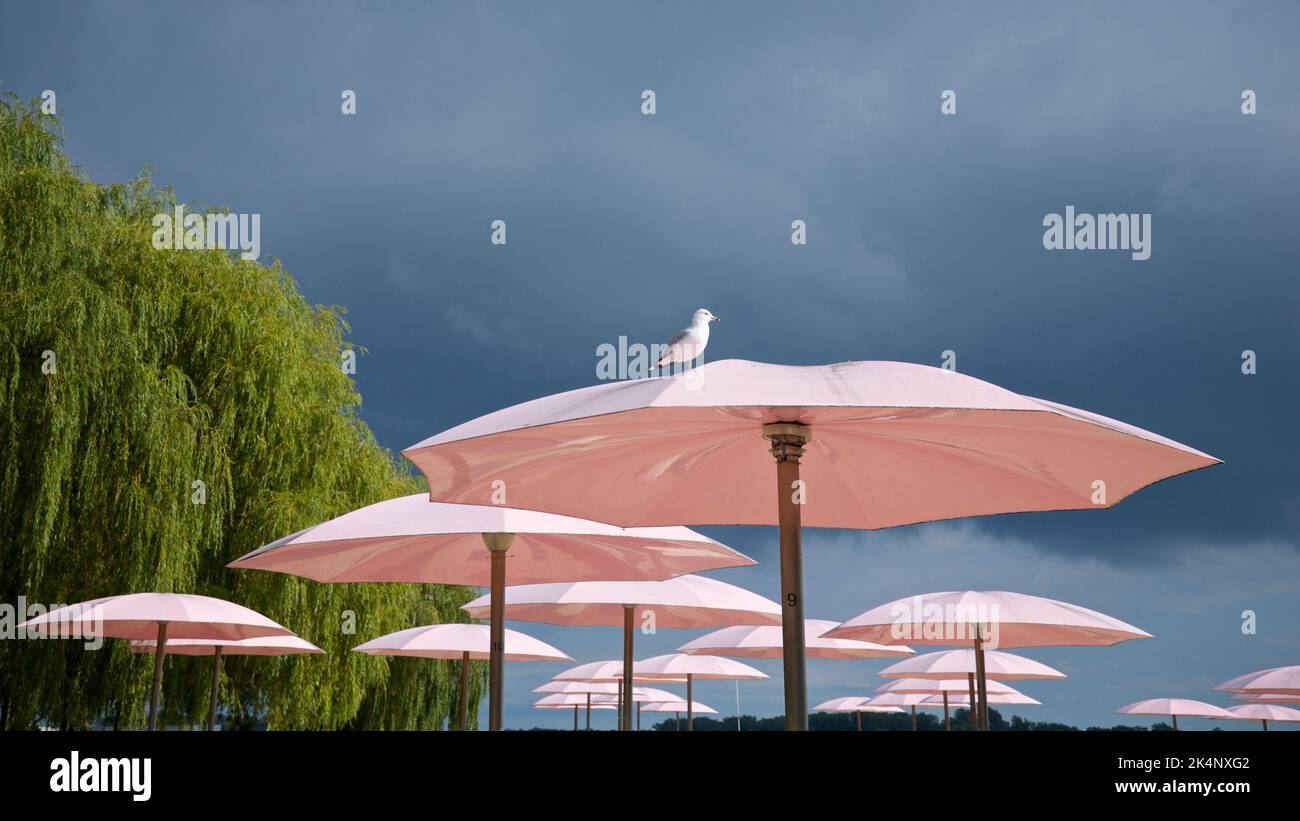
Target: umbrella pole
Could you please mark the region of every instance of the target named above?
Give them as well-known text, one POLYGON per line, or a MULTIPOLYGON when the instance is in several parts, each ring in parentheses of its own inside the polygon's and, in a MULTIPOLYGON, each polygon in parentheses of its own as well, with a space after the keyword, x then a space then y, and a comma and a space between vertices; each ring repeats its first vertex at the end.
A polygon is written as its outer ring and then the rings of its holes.
POLYGON ((460 676, 458 719, 458 731, 466 731, 468 726, 468 697, 470 658, 469 650, 462 653, 460 676))
POLYGON ((165 650, 167 621, 159 621, 156 641, 154 675, 150 701, 150 713, 148 723, 148 731, 157 731, 160 693, 163 671, 163 662, 165 650))
POLYGON ((579 705, 575 704, 573 707, 574 712, 573 717, 574 721, 573 728, 574 732, 579 730, 579 705))
POLYGON ((856 732, 861 732, 862 729, 861 716, 862 715, 860 711, 855 711, 856 727, 856 732))
POLYGON ((811 438, 810 428, 800 424, 778 423, 763 426, 763 435, 771 441, 771 452, 777 463, 778 515, 780 530, 780 563, 783 616, 782 620, 785 711, 785 730, 790 731, 808 731, 808 718, 806 687, 805 634, 804 605, 802 594, 801 503, 795 500, 796 484, 799 480, 799 468, 805 445, 811 438))
POLYGON ((206 727, 206 731, 214 731, 215 719, 219 696, 219 688, 222 660, 221 652, 223 647, 217 644, 214 649, 214 654, 212 686, 209 715, 206 727))
MULTIPOLYGON (((624 631, 624 642, 623 675, 622 682, 632 682, 633 649, 634 639, 634 605, 625 604, 623 625, 624 631)), ((632 686, 622 686, 621 692, 622 714, 623 721, 620 729, 627 731, 631 730, 632 724, 631 710, 632 706, 632 686)))
POLYGON ((1178 730, 1177 719, 1177 715, 1171 715, 1173 728, 1174 732, 1178 730))
POLYGON ((680 711, 675 711, 675 731, 681 731, 680 720, 680 711))
POLYGON ((586 696, 586 730, 591 731, 591 695, 589 692, 586 696))
POLYGON ((968 719, 969 723, 968 730, 974 730, 978 728, 975 720, 976 700, 976 695, 974 681, 974 673, 968 673, 968 686, 969 690, 968 705, 968 719))
POLYGON ((912 704, 911 709, 911 728, 913 732, 917 731, 916 710, 916 706, 912 704))
POLYGON ((489 731, 498 731, 502 730, 503 704, 504 644, 504 599, 505 595, 506 555, 514 539, 514 534, 504 533, 485 533, 482 537, 491 555, 490 634, 489 675, 490 679, 489 698, 489 731))
POLYGON ((693 675, 688 673, 686 677, 687 681, 687 731, 693 731, 693 675))
POLYGON ((641 730, 641 709, 642 705, 638 702, 636 706, 636 730, 639 731, 641 730))
POLYGON ((1262 721, 1262 731, 1268 732, 1267 720, 1265 719, 1263 720, 1262 721))
POLYGON ((949 699, 947 690, 943 691, 944 715, 944 728, 945 732, 950 731, 949 710, 949 699))
POLYGON ((976 626, 975 651, 976 672, 979 701, 979 723, 982 731, 988 731, 988 715, 986 677, 982 632, 982 626, 976 626))

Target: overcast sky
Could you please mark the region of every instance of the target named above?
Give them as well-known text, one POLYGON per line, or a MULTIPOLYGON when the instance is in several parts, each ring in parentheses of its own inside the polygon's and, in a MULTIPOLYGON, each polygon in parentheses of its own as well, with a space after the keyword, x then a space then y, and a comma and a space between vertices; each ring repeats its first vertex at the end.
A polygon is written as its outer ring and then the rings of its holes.
MULTIPOLYGON (((530 398, 595 382, 596 346, 609 341, 662 342, 703 305, 719 315, 707 356, 802 364, 885 358, 938 365, 943 350, 956 351, 958 370, 1012 389, 1122 419, 1220 457, 1227 464, 1158 484, 1110 510, 987 518, 869 533, 811 530, 804 538, 809 617, 843 620, 892 598, 944 589, 1005 589, 1074 601, 1146 628, 1157 638, 1108 648, 1025 650, 1071 677, 1022 687, 1044 704, 1014 713, 1086 726, 1117 722, 1111 710, 1135 700, 1165 696, 1227 701, 1207 688, 1238 673, 1300 661, 1300 582, 1296 316, 1300 305, 1300 91, 1300 9, 1285 3, 924 4, 595 4, 225 4, 189 15, 168 4, 42 4, 0 6, 0 88, 28 99, 53 88, 73 159, 97 182, 127 181, 147 166, 184 201, 261 215, 262 261, 282 260, 310 301, 346 306, 355 342, 369 350, 357 366, 364 416, 384 445, 396 450, 474 416, 530 398), (1152 257, 1136 262, 1124 251, 1044 251, 1042 219, 1071 205, 1081 212, 1150 213, 1152 257), (505 219, 509 244, 492 246, 489 225, 505 219), (807 246, 789 242, 793 219, 807 221, 807 246), (356 116, 340 113, 342 90, 357 92, 356 116), (1258 634, 1242 635, 1241 612, 1256 611, 1258 634), (957 114, 939 112, 943 90, 956 91, 957 114), (1258 353, 1258 374, 1240 372, 1245 349, 1258 353), (1256 92, 1257 115, 1241 113, 1243 89, 1256 92), (641 114, 642 90, 655 90, 657 113, 641 114)), ((768 528, 701 528, 762 562, 716 577, 777 597, 776 530, 768 528)), ((524 663, 507 667, 507 726, 568 726, 570 715, 530 711, 531 689, 562 668, 524 663)), ((882 662, 809 662, 810 702, 870 691, 882 662)), ((515 624, 585 661, 619 655, 621 631, 515 624)), ((781 712, 780 663, 758 663, 773 679, 739 688, 745 713, 781 712)), ((639 638, 642 656, 670 651, 699 633, 671 630, 639 638)), ((701 683, 696 698, 733 713, 732 683, 701 683)))

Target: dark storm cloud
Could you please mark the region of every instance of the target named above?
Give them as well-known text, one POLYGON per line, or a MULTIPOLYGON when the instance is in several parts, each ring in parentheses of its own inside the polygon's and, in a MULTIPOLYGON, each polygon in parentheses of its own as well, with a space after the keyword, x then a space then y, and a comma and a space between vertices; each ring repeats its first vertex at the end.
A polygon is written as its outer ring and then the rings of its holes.
MULTIPOLYGON (((98 181, 129 179, 146 164, 183 199, 262 214, 263 258, 280 257, 312 301, 347 305, 356 341, 369 349, 357 373, 367 421, 392 449, 502 405, 593 382, 596 346, 619 338, 659 343, 703 304, 722 316, 707 355, 795 363, 891 358, 937 365, 942 350, 956 350, 959 369, 1015 390, 1096 411, 1154 430, 1226 459, 1226 465, 1160 484, 1110 511, 1014 516, 864 535, 827 533, 809 540, 811 616, 846 618, 882 600, 943 586, 1004 587, 1076 600, 1151 629, 1161 640, 1114 651, 1071 651, 1089 687, 1030 690, 1049 705, 1032 715, 1091 724, 1109 720, 1109 708, 1148 695, 1191 695, 1233 673, 1296 659, 1295 586, 1297 345, 1300 97, 1295 86, 1300 14, 1287 5, 1171 4, 893 6, 712 4, 430 5, 247 4, 186 16, 160 5, 46 3, 1 12, 0 80, 25 98, 55 88, 74 157, 98 181), (1120 252, 1045 252, 1041 219, 1070 205, 1082 211, 1152 213, 1153 256, 1141 263, 1120 252), (1267 635, 1243 639, 1235 629, 1242 608, 1267 610, 1267 635), (1209 673, 1186 633, 1218 636, 1224 649, 1209 673), (489 223, 508 220, 509 245, 489 245, 489 223), (358 116, 339 115, 341 90, 357 90, 358 116), (807 220, 809 245, 789 244, 791 220, 807 220), (1259 375, 1240 375, 1241 351, 1258 351, 1259 375), (938 114, 943 89, 958 92, 957 116, 938 114), (1240 114, 1243 88, 1258 92, 1259 114, 1240 114), (655 89, 658 114, 640 115, 640 92, 655 89)), ((722 576, 769 595, 775 588, 773 534, 749 528, 708 531, 765 561, 761 569, 722 576)), ((618 651, 606 632, 536 631, 586 659, 618 651)), ((513 673, 511 723, 531 721, 522 685, 554 671, 513 673)), ((860 667, 813 669, 831 697, 860 667)), ((753 709, 779 710, 779 687, 753 685, 753 709)), ((687 639, 665 634, 644 643, 662 653, 687 639)), ((719 685, 716 708, 730 709, 730 685, 719 685)))

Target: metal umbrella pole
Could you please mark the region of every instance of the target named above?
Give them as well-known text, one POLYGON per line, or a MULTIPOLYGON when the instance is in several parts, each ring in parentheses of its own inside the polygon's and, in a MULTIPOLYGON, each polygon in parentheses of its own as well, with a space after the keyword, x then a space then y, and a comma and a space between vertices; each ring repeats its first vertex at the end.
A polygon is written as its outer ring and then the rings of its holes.
POLYGON ((782 624, 785 713, 785 730, 790 731, 808 731, 806 686, 805 627, 802 591, 801 506, 802 500, 799 467, 805 444, 811 440, 811 429, 800 424, 778 423, 763 426, 763 436, 771 441, 770 451, 777 463, 778 516, 780 532, 780 567, 783 610, 782 624))

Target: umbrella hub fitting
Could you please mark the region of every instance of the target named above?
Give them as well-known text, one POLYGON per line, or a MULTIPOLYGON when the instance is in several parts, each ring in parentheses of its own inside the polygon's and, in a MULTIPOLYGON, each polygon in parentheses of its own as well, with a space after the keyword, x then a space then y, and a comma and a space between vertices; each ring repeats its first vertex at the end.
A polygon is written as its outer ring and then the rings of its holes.
POLYGON ((482 538, 487 548, 493 552, 505 552, 509 550, 515 538, 515 534, 511 533, 483 533, 482 538))
POLYGON ((777 462, 799 462, 804 453, 804 447, 811 439, 811 430, 809 426, 793 423, 775 423, 764 425, 762 431, 763 436, 772 442, 770 451, 777 462))

